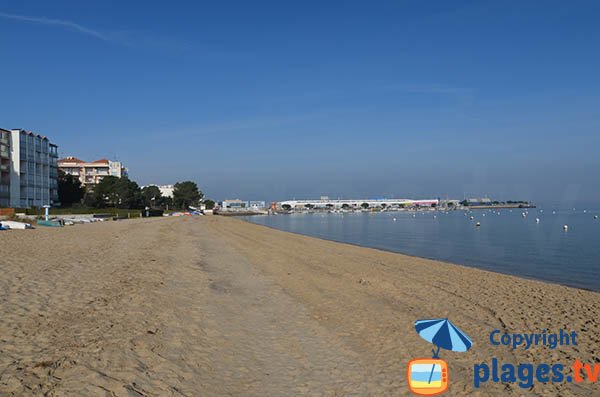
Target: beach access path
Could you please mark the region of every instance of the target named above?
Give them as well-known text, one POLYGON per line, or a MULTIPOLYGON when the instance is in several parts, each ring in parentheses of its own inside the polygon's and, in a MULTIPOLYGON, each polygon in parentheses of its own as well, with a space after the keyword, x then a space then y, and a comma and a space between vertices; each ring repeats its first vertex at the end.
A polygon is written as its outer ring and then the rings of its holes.
POLYGON ((591 395, 598 387, 590 384, 536 384, 532 391, 492 381, 473 391, 473 364, 497 358, 504 363, 570 363, 577 358, 592 364, 600 354, 600 294, 412 257, 286 233, 231 218, 208 216, 146 219, 72 226, 67 228, 3 232, 0 236, 0 395, 180 396, 409 395, 405 375, 408 360, 430 356, 432 346, 415 334, 413 321, 423 318, 448 317, 472 337, 475 343, 468 353, 441 352, 450 369, 450 395, 493 395, 501 392, 514 395, 591 395), (520 333, 565 329, 578 331, 578 345, 551 350, 540 346, 527 352, 489 345, 488 333, 495 328, 520 333))

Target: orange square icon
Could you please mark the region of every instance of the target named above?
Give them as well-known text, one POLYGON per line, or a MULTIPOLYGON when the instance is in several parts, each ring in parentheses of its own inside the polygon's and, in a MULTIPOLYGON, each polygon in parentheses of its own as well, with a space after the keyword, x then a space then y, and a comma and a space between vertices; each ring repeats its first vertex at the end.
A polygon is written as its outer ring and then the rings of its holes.
POLYGON ((407 381, 409 388, 413 394, 427 396, 439 395, 445 392, 448 388, 448 366, 446 361, 439 359, 413 359, 408 363, 407 372, 407 381))

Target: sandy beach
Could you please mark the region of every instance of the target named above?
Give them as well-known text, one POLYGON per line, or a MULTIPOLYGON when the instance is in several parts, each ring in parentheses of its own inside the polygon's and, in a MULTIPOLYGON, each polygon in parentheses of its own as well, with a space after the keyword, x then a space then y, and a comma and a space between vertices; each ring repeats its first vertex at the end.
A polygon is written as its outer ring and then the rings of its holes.
POLYGON ((473 389, 473 365, 496 358, 503 363, 561 363, 567 366, 577 359, 587 363, 600 362, 600 294, 402 255, 311 238, 278 231, 231 218, 210 216, 190 218, 156 218, 0 233, 0 316, 0 395, 89 396, 277 396, 307 395, 352 396, 409 396, 405 376, 408 360, 431 356, 431 345, 419 337, 413 328, 416 319, 448 317, 474 339, 473 349, 465 353, 441 352, 450 369, 450 395, 599 395, 600 385, 587 383, 536 383, 532 389, 522 389, 514 384, 487 382, 478 389, 473 389), (515 333, 577 331, 578 345, 551 349, 540 345, 527 350, 490 345, 489 334, 494 329, 515 333))

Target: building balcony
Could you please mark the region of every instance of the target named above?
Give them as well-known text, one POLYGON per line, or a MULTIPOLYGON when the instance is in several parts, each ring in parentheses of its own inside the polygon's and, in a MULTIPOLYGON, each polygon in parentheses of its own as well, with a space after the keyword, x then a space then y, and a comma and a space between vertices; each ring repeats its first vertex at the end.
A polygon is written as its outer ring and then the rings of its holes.
POLYGON ((9 172, 10 170, 10 165, 8 164, 0 164, 0 171, 5 172, 9 172))
POLYGON ((8 137, 3 137, 5 136, 1 137, 0 138, 0 145, 4 145, 9 146, 10 144, 8 137))
POLYGON ((2 147, 2 149, 0 149, 0 158, 10 159, 10 151, 6 150, 1 150, 5 148, 2 147))

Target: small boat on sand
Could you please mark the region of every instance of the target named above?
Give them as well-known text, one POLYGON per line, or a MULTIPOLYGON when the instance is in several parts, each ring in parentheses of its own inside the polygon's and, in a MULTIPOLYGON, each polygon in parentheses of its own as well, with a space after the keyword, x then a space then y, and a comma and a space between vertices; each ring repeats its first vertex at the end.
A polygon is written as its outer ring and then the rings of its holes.
POLYGON ((12 221, 1 221, 0 224, 3 227, 9 229, 21 229, 19 230, 31 229, 33 228, 31 224, 22 222, 12 221))
POLYGON ((64 225, 64 221, 60 220, 39 220, 37 223, 38 226, 53 227, 63 227, 64 225))

